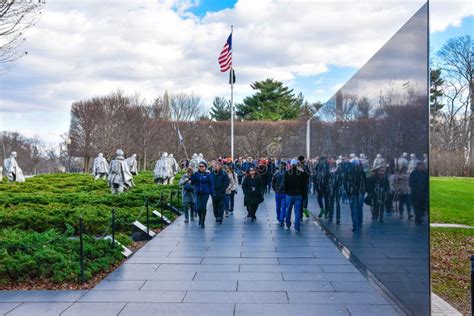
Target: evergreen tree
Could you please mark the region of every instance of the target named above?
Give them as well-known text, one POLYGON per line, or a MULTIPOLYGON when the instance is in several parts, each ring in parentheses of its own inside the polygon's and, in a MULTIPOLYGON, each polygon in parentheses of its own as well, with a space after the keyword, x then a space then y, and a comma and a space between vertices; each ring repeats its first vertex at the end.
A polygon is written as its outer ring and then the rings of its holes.
POLYGON ((430 69, 430 109, 433 116, 435 116, 436 115, 438 111, 442 109, 444 105, 439 102, 439 98, 441 98, 443 94, 443 91, 441 90, 442 84, 443 86, 444 81, 441 77, 441 69, 430 69))
POLYGON ((245 98, 242 103, 236 105, 236 113, 239 118, 246 120, 269 120, 273 121, 297 119, 300 114, 300 110, 303 103, 303 98, 301 93, 296 98, 292 90, 282 84, 282 82, 271 79, 267 79, 264 81, 258 81, 251 84, 252 89, 258 91, 253 95, 245 98))
POLYGON ((213 101, 213 106, 210 111, 210 115, 211 119, 218 121, 225 121, 230 120, 231 116, 231 113, 230 102, 225 99, 225 98, 216 96, 213 101))

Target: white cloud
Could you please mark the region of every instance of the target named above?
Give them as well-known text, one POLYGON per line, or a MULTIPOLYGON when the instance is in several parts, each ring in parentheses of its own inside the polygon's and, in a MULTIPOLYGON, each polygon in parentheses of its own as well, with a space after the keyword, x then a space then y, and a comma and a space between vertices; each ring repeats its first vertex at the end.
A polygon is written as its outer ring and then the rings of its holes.
MULTIPOLYGON (((2 129, 15 129, 17 125, 10 121, 5 113, 30 113, 23 120, 34 118, 34 113, 49 112, 57 119, 57 134, 63 133, 69 119, 69 107, 72 102, 121 89, 127 93, 138 92, 149 100, 167 90, 174 92, 194 92, 202 96, 203 104, 210 105, 215 95, 229 96, 228 74, 218 73, 217 57, 228 34, 230 24, 234 24, 234 59, 237 76, 235 98, 238 102, 251 91, 249 83, 269 77, 289 83, 299 77, 312 76, 327 72, 330 65, 360 67, 424 4, 422 0, 402 1, 322 1, 240 0, 233 8, 211 13, 202 18, 194 16, 186 10, 199 4, 198 0, 121 1, 103 0, 48 2, 38 25, 28 32, 25 47, 29 54, 17 62, 7 74, 0 77, 0 118, 2 129)), ((447 13, 446 17, 432 15, 432 22, 436 30, 441 30, 448 25, 456 25, 461 17, 467 15, 465 4, 457 6, 441 1, 447 13)), ((48 120, 48 133, 55 121, 48 120)), ((42 122, 32 122, 40 131, 42 122)))

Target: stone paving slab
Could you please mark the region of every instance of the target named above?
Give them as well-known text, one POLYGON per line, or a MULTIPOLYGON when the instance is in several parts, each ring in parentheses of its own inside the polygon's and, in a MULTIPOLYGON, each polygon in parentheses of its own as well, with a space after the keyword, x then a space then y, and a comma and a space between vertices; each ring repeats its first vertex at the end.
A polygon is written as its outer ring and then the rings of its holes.
POLYGON ((41 316, 54 315, 58 315, 72 305, 72 303, 24 303, 19 306, 7 314, 9 316, 41 316))
MULTIPOLYGON (((269 194, 257 212, 258 221, 252 223, 246 217, 246 213, 242 209, 242 195, 237 195, 235 215, 224 219, 222 224, 215 223, 210 204, 205 229, 198 227, 196 221, 185 224, 181 216, 90 291, 52 291, 0 292, 0 314, 16 311, 16 315, 36 310, 38 315, 79 315, 83 316, 134 315, 300 315, 391 315, 399 311, 395 305, 381 294, 344 256, 312 221, 306 220, 301 226, 301 232, 280 227, 275 220, 273 197, 269 194)), ((378 253, 373 259, 383 255, 378 253)), ((400 261, 403 267, 403 257, 400 261)))
POLYGON ((60 316, 90 316, 94 315, 103 316, 113 316, 118 315, 121 311, 127 304, 125 303, 75 303, 63 312, 60 316))

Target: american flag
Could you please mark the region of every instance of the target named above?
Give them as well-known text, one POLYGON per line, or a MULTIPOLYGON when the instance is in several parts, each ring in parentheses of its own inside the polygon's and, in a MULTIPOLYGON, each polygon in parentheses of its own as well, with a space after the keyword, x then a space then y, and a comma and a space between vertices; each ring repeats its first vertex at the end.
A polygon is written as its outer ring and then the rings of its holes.
POLYGON ((232 66, 232 33, 231 33, 228 38, 219 56, 218 61, 220 66, 220 70, 221 72, 225 72, 229 70, 232 66))

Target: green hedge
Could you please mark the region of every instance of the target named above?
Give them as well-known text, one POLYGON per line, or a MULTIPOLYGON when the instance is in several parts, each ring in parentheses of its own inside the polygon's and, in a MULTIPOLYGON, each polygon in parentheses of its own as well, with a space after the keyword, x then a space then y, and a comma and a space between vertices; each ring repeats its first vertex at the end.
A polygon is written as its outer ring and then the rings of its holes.
MULTIPOLYGON (((111 266, 123 260, 119 249, 111 250, 110 243, 99 238, 111 233, 111 209, 116 208, 116 228, 117 240, 126 245, 130 244, 131 223, 137 219, 145 224, 146 219, 144 200, 148 198, 151 211, 159 208, 168 218, 175 219, 172 213, 159 207, 160 194, 165 197, 164 203, 168 202, 170 193, 174 193, 173 204, 179 206, 177 197, 178 189, 177 185, 162 186, 154 184, 152 172, 144 172, 134 178, 135 186, 129 191, 119 195, 112 195, 105 180, 94 180, 91 174, 52 174, 36 176, 28 179, 23 183, 0 183, 0 284, 39 279, 54 282, 77 281, 79 274, 79 254, 77 237, 79 218, 83 218, 85 238, 86 268, 85 277, 89 278, 99 272, 108 270, 111 266)), ((150 214, 152 228, 157 228, 162 225, 150 214)), ((179 180, 180 174, 175 179, 179 180)))

